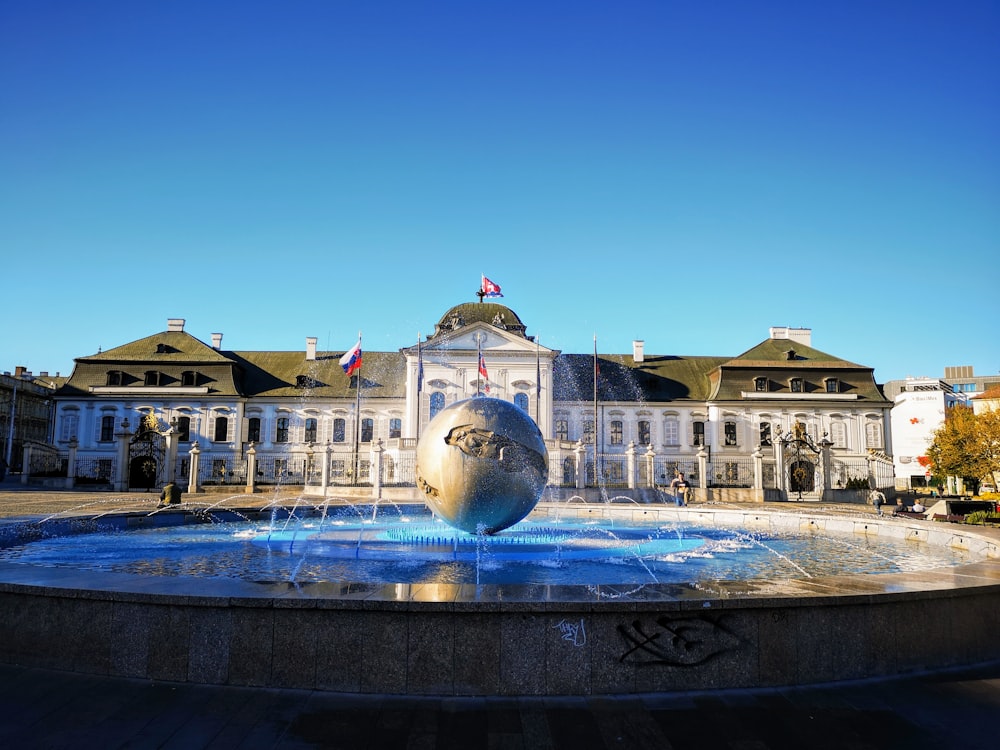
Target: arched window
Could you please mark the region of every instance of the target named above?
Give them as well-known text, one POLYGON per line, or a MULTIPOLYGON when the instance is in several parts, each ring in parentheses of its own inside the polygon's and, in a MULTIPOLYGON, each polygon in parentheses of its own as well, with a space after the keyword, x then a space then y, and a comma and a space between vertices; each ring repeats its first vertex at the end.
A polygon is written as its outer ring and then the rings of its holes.
POLYGON ((523 411, 527 413, 529 406, 529 402, 527 394, 519 392, 515 394, 514 399, 514 404, 523 411))
POLYGON ((314 418, 307 418, 305 421, 304 442, 311 443, 315 443, 317 439, 317 420, 314 418))
POLYGON ((445 407, 445 398, 444 393, 438 391, 430 394, 430 401, 429 418, 432 419, 445 407))
POLYGON ((337 443, 342 443, 346 441, 346 422, 344 418, 338 417, 333 420, 333 427, 332 442, 337 443))

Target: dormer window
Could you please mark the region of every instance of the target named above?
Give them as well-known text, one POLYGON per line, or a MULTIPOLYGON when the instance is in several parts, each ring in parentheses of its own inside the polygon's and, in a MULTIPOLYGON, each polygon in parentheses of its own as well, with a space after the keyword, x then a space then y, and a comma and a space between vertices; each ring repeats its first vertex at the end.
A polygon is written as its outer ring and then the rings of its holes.
POLYGON ((166 344, 162 343, 158 343, 156 346, 156 354, 163 354, 168 353, 168 349, 166 344))
POLYGON ((308 375, 301 375, 296 375, 296 379, 295 388, 315 388, 320 384, 314 378, 308 375))
POLYGON ((181 373, 181 386, 197 386, 198 373, 193 371, 185 371, 181 373))
POLYGON ((754 390, 757 392, 766 392, 768 389, 768 379, 765 377, 758 377, 754 379, 754 390))
POLYGON ((803 392, 803 380, 800 378, 792 378, 789 382, 790 391, 795 393, 799 393, 803 392))
POLYGON ((158 371, 145 371, 144 386, 160 386, 163 374, 158 371))
POLYGON ((123 383, 123 371, 113 370, 112 371, 108 371, 106 385, 109 386, 121 386, 123 383))
POLYGON ((828 378, 825 380, 826 392, 829 393, 838 393, 840 389, 840 384, 838 378, 828 378))

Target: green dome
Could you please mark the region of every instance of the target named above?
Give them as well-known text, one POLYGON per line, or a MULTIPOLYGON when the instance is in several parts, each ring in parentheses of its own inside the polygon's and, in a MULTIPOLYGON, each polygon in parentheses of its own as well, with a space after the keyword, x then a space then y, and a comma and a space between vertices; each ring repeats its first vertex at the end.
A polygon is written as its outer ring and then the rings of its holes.
POLYGON ((484 323, 521 337, 525 339, 525 327, 515 312, 505 305, 491 302, 471 302, 454 306, 447 311, 436 325, 432 338, 444 332, 449 332, 474 323, 484 323))

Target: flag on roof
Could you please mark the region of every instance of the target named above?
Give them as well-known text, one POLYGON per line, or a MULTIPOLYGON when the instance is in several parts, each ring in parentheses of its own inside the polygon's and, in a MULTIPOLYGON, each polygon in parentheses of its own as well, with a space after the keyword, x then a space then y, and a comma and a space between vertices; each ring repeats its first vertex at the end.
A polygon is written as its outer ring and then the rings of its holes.
POLYGON ((346 375, 351 376, 357 370, 361 368, 362 362, 362 356, 361 339, 360 334, 357 343, 340 358, 339 362, 346 375))
POLYGON ((479 374, 485 381, 483 390, 487 393, 490 393, 489 377, 482 352, 480 351, 478 368, 479 374))
POLYGON ((500 286, 483 275, 482 280, 481 293, 483 297, 503 297, 500 286))

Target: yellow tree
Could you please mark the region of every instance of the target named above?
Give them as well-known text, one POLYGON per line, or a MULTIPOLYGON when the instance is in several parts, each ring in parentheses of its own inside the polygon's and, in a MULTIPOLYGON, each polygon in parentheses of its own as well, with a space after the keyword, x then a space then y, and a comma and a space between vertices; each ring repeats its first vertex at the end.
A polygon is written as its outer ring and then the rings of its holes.
POLYGON ((944 424, 933 434, 933 439, 927 453, 934 474, 962 477, 978 484, 984 477, 992 477, 994 472, 1000 470, 1000 412, 991 411, 976 416, 968 406, 956 406, 948 411, 944 424))

